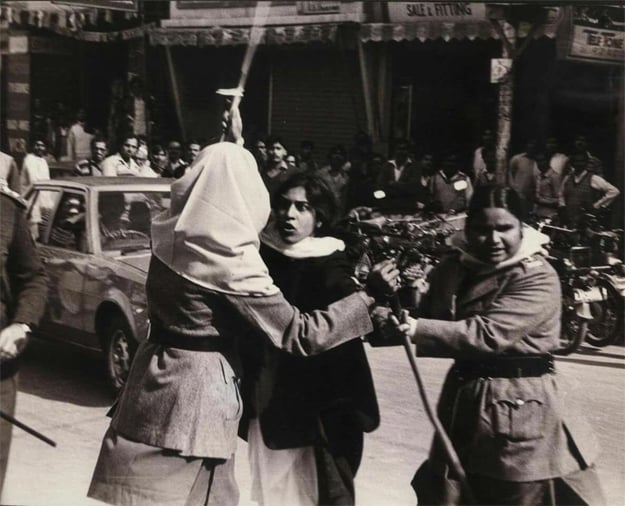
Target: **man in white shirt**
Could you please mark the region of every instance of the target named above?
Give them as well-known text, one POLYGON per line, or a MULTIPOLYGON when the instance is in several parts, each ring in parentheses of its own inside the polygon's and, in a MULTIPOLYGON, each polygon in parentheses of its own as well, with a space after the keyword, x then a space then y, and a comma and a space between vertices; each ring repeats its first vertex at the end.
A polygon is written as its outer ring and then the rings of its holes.
POLYGON ((75 161, 86 159, 91 155, 91 142, 93 136, 85 131, 85 122, 86 114, 84 109, 80 109, 77 113, 76 123, 73 124, 70 129, 68 135, 68 149, 67 149, 70 160, 75 161))
POLYGON ((146 146, 140 146, 137 150, 134 159, 138 167, 138 177, 158 177, 158 175, 151 167, 148 155, 148 150, 146 146))
POLYGON ((15 160, 8 154, 0 152, 0 185, 7 185, 12 190, 19 193, 20 187, 20 174, 15 160))
POLYGON ((138 148, 138 140, 136 136, 128 134, 125 138, 119 150, 119 152, 106 158, 102 163, 102 176, 137 176, 139 173, 139 169, 133 158, 138 148))
POLYGON ((552 136, 547 138, 545 145, 545 150, 549 161, 549 165, 553 172, 554 178, 559 189, 559 186, 566 173, 567 168, 569 164, 569 159, 567 155, 559 151, 558 140, 552 136))
POLYGON ((45 158, 46 150, 46 145, 43 139, 36 139, 34 143, 32 152, 26 155, 23 161, 21 176, 21 189, 23 194, 27 191, 34 182, 42 180, 50 180, 50 173, 48 164, 45 158))
POLYGON ((534 198, 534 183, 538 173, 538 169, 534 158, 536 149, 536 141, 531 139, 527 142, 526 151, 515 155, 510 159, 507 177, 508 184, 524 198, 526 202, 532 202, 534 198))

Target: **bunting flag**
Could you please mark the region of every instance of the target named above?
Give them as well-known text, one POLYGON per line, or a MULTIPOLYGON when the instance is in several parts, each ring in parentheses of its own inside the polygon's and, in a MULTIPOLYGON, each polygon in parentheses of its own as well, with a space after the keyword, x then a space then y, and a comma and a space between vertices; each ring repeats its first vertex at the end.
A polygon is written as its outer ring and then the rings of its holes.
MULTIPOLYGON (((0 7, 0 22, 10 25, 30 26, 36 28, 50 30, 61 35, 72 37, 81 40, 96 42, 106 42, 114 40, 126 40, 142 36, 157 25, 153 24, 145 25, 134 28, 117 31, 91 31, 84 29, 98 24, 98 9, 86 7, 72 6, 41 1, 23 2, 4 2, 0 7)), ((99 9, 104 12, 103 19, 108 24, 113 24, 113 11, 109 9, 99 9)), ((138 19, 138 14, 134 12, 124 12, 123 16, 127 20, 138 19)))

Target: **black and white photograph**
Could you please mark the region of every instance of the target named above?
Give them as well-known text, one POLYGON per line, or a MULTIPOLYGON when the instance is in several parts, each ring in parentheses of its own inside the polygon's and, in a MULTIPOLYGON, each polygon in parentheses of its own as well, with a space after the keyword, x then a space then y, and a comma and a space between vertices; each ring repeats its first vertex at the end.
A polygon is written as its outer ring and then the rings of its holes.
POLYGON ((614 506, 625 504, 625 5, 622 0, 403 1, 187 0, 0 0, 0 506, 405 506, 424 505, 614 506))

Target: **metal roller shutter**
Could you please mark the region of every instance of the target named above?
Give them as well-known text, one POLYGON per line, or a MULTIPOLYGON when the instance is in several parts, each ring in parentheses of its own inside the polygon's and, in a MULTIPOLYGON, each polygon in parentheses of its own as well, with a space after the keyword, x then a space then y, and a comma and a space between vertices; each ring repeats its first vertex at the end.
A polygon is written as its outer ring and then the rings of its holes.
POLYGON ((357 55, 354 51, 342 53, 334 45, 327 48, 314 47, 298 48, 289 48, 276 51, 273 56, 273 87, 271 132, 281 136, 290 152, 298 153, 301 140, 312 140, 315 144, 315 158, 321 165, 325 164, 326 156, 330 147, 336 144, 342 144, 348 150, 357 131, 366 129, 366 122, 362 86, 360 79, 357 55))

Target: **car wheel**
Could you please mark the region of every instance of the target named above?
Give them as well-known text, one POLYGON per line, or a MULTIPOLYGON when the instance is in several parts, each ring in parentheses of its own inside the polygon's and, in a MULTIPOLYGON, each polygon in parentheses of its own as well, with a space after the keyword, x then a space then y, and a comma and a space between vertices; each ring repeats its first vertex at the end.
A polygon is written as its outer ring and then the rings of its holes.
POLYGON ((107 375, 109 382, 114 389, 118 390, 123 386, 127 379, 131 362, 137 348, 137 343, 127 322, 122 316, 114 316, 111 320, 106 330, 104 337, 104 349, 107 375))

